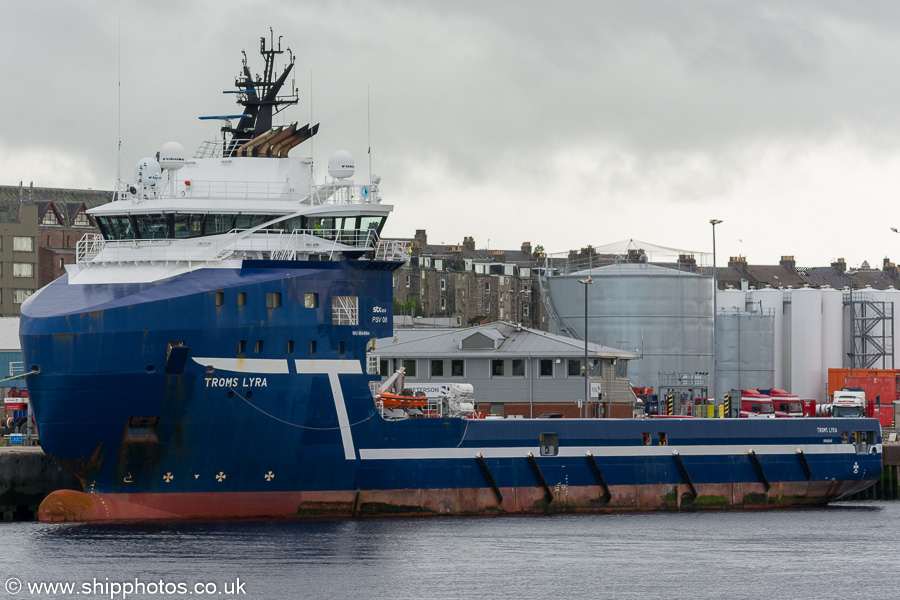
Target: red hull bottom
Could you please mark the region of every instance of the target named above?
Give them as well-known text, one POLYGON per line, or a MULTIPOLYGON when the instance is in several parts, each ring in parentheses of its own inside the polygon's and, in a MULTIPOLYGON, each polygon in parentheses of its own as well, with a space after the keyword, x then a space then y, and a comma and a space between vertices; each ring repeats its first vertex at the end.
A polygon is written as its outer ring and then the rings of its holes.
POLYGON ((37 512, 41 522, 103 522, 194 519, 229 519, 408 516, 449 516, 519 514, 634 512, 653 511, 760 509, 820 505, 870 487, 871 481, 849 482, 798 482, 776 483, 767 491, 760 483, 708 484, 696 485, 696 498, 687 485, 610 486, 611 497, 607 500, 598 486, 558 486, 546 491, 540 487, 499 488, 502 501, 491 488, 341 491, 96 494, 65 490, 55 491, 45 498, 37 512))

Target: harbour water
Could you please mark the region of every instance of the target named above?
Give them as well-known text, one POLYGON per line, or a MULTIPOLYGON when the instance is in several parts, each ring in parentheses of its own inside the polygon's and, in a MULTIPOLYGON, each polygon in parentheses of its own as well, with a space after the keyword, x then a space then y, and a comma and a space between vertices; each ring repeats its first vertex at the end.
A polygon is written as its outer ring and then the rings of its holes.
POLYGON ((290 598, 474 598, 759 599, 892 598, 900 593, 897 543, 900 502, 866 501, 805 510, 746 512, 479 518, 389 519, 342 521, 211 522, 132 525, 53 525, 34 523, 1 523, 0 533, 0 598, 174 598, 215 595, 219 598, 285 599, 290 598), (35 585, 68 582, 75 586, 71 593, 35 589, 35 585))

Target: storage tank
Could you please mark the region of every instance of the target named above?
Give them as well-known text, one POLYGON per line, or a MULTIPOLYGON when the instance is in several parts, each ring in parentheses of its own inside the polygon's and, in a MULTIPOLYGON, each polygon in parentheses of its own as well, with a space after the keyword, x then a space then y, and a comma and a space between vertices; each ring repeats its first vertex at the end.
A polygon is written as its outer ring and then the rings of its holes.
POLYGON ((712 373, 712 278, 646 263, 621 263, 548 278, 549 295, 555 317, 550 320, 550 332, 581 337, 584 331, 585 287, 588 288, 588 340, 621 349, 642 352, 642 359, 629 362, 629 378, 635 386, 659 386, 658 373, 712 373), (585 286, 577 280, 593 277, 593 284, 585 286))
POLYGON ((717 396, 721 397, 726 390, 737 389, 770 389, 774 387, 773 381, 775 368, 774 357, 774 312, 768 309, 764 311, 755 310, 749 311, 723 308, 717 313, 716 328, 716 346, 718 362, 717 373, 718 380, 717 396))
POLYGON ((716 297, 717 309, 736 310, 746 310, 746 301, 748 293, 742 290, 731 288, 729 289, 719 290, 716 297))
POLYGON ((785 364, 784 321, 785 308, 784 303, 784 294, 782 290, 766 286, 765 288, 751 291, 751 305, 758 306, 763 313, 769 312, 773 313, 773 360, 774 366, 773 387, 779 389, 790 389, 790 385, 785 375, 789 370, 789 364, 785 364))
POLYGON ((805 287, 791 291, 790 329, 791 345, 790 351, 791 369, 791 383, 789 391, 803 398, 814 399, 821 401, 825 398, 825 372, 822 367, 822 291, 805 287))
POLYGON ((839 368, 843 366, 846 354, 843 344, 843 328, 844 324, 843 313, 843 291, 829 287, 821 288, 822 298, 822 371, 827 374, 828 368, 839 368))

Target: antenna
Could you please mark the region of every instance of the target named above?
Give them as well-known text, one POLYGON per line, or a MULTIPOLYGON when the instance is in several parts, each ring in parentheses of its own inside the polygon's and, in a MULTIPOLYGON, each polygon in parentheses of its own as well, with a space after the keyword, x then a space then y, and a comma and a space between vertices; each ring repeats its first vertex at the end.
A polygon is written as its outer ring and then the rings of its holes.
MULTIPOLYGON (((314 123, 313 114, 313 70, 310 68, 310 85, 309 90, 310 98, 310 124, 314 123)), ((314 157, 314 136, 310 140, 310 155, 314 158, 310 168, 311 172, 311 178, 310 185, 312 186, 314 182, 314 166, 315 162, 314 157)))
POLYGON ((117 127, 118 148, 117 149, 117 163, 116 190, 119 190, 121 182, 121 157, 122 147, 121 124, 121 39, 121 18, 119 18, 118 25, 118 73, 117 92, 118 96, 117 103, 117 118, 118 122, 117 127))
POLYGON ((372 181, 372 163, 371 140, 371 129, 370 106, 370 86, 371 85, 367 84, 367 126, 368 146, 369 178, 369 183, 373 182, 372 181))

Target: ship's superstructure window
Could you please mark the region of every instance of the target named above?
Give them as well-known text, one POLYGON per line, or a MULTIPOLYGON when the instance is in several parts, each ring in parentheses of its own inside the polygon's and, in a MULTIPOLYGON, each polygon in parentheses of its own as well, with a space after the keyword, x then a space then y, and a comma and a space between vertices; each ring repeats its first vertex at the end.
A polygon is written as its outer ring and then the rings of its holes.
POLYGON ((13 251, 29 252, 33 251, 33 237, 18 236, 13 237, 13 251))
POLYGON ((294 340, 288 340, 286 346, 286 353, 289 354, 293 354, 294 352, 294 340))
POLYGON ((651 437, 649 432, 643 432, 642 435, 642 444, 645 445, 649 446, 650 444, 651 437))
POLYGON ((238 293, 237 302, 238 306, 244 306, 246 303, 246 292, 240 292, 238 293))
POLYGON ((267 308, 279 308, 281 305, 281 292, 270 292, 266 294, 266 302, 267 308))
POLYGON ((345 342, 343 341, 339 341, 338 344, 338 353, 342 356, 345 352, 345 342))
POLYGON ((168 219, 167 215, 148 215, 135 216, 138 229, 138 237, 141 239, 163 239, 168 237, 168 219))
POLYGON ((195 214, 178 214, 173 216, 174 233, 173 237, 178 238, 187 238, 198 237, 202 235, 203 215, 195 214))
POLYGON ((665 432, 662 432, 658 433, 658 441, 660 446, 664 446, 667 445, 667 435, 665 432))
POLYGON ((13 277, 19 277, 30 278, 34 276, 34 263, 13 263, 13 277))
POLYGON ((558 434, 554 433, 542 433, 540 436, 540 454, 543 456, 554 456, 558 455, 558 434))
POLYGON ((238 342, 237 351, 237 355, 241 355, 245 354, 246 350, 246 340, 239 340, 238 342))
POLYGON ((224 303, 224 292, 220 290, 216 292, 215 298, 216 306, 218 307, 223 305, 224 303))
POLYGON ((354 296, 334 296, 332 300, 332 322, 337 325, 358 325, 359 320, 358 309, 358 297, 354 296))
POLYGON ((257 354, 261 354, 263 350, 264 343, 263 340, 256 340, 254 348, 254 353, 257 354))
POLYGON ((318 307, 318 293, 304 293, 304 304, 305 308, 313 309, 318 307))
POLYGON ((28 297, 34 293, 34 289, 13 289, 13 302, 16 304, 20 304, 24 302, 28 297))

